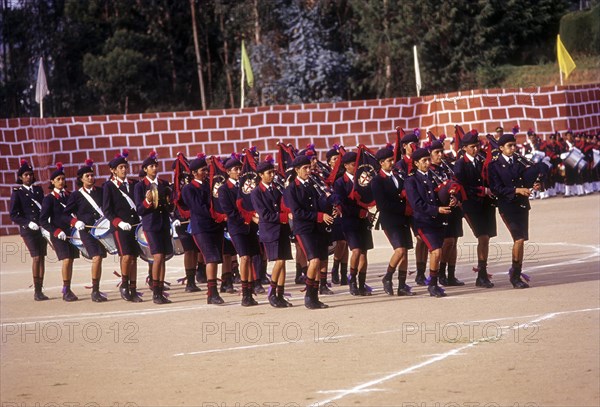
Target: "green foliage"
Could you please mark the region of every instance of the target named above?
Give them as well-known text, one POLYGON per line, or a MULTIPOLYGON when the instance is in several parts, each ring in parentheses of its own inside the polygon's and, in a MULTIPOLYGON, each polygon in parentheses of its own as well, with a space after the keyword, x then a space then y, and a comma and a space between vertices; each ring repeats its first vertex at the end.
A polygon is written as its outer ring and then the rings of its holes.
POLYGON ((586 11, 575 12, 564 15, 560 21, 560 36, 565 46, 570 53, 579 53, 595 55, 600 55, 600 3, 590 10, 586 11))

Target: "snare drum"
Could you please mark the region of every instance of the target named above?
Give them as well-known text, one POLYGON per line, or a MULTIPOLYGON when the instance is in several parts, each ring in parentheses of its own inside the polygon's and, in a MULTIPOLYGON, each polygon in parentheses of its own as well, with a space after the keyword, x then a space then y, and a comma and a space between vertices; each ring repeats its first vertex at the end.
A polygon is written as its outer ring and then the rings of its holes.
POLYGON ((173 249, 173 254, 175 255, 179 255, 184 254, 185 250, 184 249, 183 244, 179 236, 176 231, 176 228, 171 225, 171 237, 173 249))
POLYGON ((110 228, 110 222, 107 218, 103 217, 95 222, 94 226, 91 230, 90 234, 100 242, 105 248, 109 254, 117 254, 117 248, 115 242, 114 235, 110 228))
MULTIPOLYGON (((135 234, 135 238, 140 248, 140 258, 145 261, 149 263, 153 263, 153 256, 151 252, 150 247, 147 240, 142 227, 142 223, 136 227, 135 234)), ((165 261, 170 259, 174 256, 171 254, 166 256, 165 261)))
POLYGON ((145 261, 149 263, 153 263, 153 257, 141 224, 136 227, 135 234, 136 241, 137 241, 140 248, 140 258, 145 261))
POLYGON ((83 243, 80 236, 80 231, 74 228, 71 234, 71 238, 69 239, 70 243, 74 246, 80 251, 84 258, 88 259, 92 259, 88 252, 83 243))
POLYGON ((585 168, 586 162, 584 158, 584 154, 577 148, 574 148, 567 153, 564 153, 561 157, 563 160, 564 164, 580 172, 585 168))

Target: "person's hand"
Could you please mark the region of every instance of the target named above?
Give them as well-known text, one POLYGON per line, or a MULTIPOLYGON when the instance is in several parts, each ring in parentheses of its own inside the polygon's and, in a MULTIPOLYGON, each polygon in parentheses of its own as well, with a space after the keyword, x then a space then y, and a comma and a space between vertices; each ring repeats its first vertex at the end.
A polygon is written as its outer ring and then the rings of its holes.
POLYGON ((57 236, 57 238, 63 241, 65 241, 67 237, 64 231, 61 231, 57 236))
POLYGON ((148 190, 146 193, 146 194, 145 198, 148 203, 152 203, 153 199, 151 190, 148 190))
POLYGON ((126 231, 130 231, 132 227, 130 226, 132 225, 126 222, 120 221, 122 222, 119 222, 118 226, 121 230, 126 231))
POLYGON ((451 208, 449 207, 441 206, 443 207, 438 207, 438 212, 441 214, 450 214, 451 212, 451 208))
POLYGON ((79 220, 75 223, 74 227, 78 230, 80 231, 85 229, 85 223, 79 220))
POLYGON ((44 235, 44 238, 49 239, 50 239, 50 233, 46 230, 42 228, 41 231, 43 237, 44 235))
POLYGON ((35 231, 39 230, 39 226, 34 222, 29 222, 28 227, 31 230, 35 231))
POLYGON ((327 225, 331 225, 334 221, 334 217, 326 213, 324 213, 323 218, 323 222, 327 224, 327 225))
POLYGON ((252 216, 252 221, 257 224, 259 223, 259 216, 256 214, 252 216))
POLYGON ((515 190, 515 194, 525 196, 525 197, 529 197, 531 193, 529 189, 527 188, 516 188, 515 190))

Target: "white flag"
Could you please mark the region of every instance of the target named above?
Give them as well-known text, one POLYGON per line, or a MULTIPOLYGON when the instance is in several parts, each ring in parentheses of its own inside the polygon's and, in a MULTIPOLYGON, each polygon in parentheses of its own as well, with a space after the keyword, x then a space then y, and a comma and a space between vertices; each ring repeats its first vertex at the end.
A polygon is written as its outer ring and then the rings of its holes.
POLYGON ((414 62, 415 76, 416 82, 417 96, 420 96, 420 91, 422 86, 420 72, 418 58, 417 53, 417 49, 416 45, 413 46, 414 56, 414 62))
POLYGON ((49 89, 48 89, 46 77, 43 65, 43 61, 40 56, 39 63, 38 74, 37 79, 35 99, 37 103, 41 103, 44 97, 49 94, 49 89))

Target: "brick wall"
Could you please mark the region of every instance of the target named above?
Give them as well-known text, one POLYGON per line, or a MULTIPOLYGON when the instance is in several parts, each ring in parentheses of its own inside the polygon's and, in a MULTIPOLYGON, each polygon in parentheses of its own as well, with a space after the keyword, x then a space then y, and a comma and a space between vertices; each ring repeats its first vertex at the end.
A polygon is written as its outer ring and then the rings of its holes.
POLYGON ((133 174, 138 172, 141 162, 152 149, 156 149, 162 164, 162 177, 171 178, 163 172, 169 171, 173 156, 180 151, 191 157, 199 152, 224 156, 254 144, 263 153, 274 152, 278 141, 288 142, 303 147, 310 142, 322 153, 336 142, 351 148, 359 143, 375 147, 394 141, 396 125, 406 129, 421 128, 423 137, 428 129, 438 136, 443 133, 453 135, 453 124, 461 124, 466 130, 475 128, 484 133, 491 132, 499 125, 508 130, 518 123, 523 132, 531 127, 544 136, 553 131, 596 131, 600 130, 600 84, 587 85, 465 91, 431 96, 298 105, 272 106, 238 109, 79 117, 0 119, 0 235, 18 232, 8 217, 10 195, 21 157, 34 165, 37 179, 47 186, 50 167, 58 161, 63 162, 71 191, 77 168, 90 156, 95 162, 101 179, 108 175, 107 162, 125 147, 129 148, 133 174))

